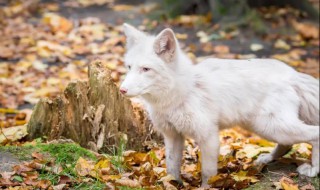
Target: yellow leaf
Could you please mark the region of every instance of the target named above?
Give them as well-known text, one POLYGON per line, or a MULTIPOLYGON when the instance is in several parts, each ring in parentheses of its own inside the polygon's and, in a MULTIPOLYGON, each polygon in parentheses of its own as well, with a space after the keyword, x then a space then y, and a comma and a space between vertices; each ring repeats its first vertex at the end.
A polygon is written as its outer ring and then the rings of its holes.
POLYGON ((254 176, 247 176, 248 171, 240 171, 237 173, 233 173, 231 174, 236 181, 241 181, 248 180, 252 183, 258 182, 259 180, 254 176))
POLYGON ((299 190, 298 185, 299 184, 296 184, 293 182, 294 181, 286 177, 282 177, 280 180, 281 185, 284 189, 285 190, 299 190))
POLYGON ((275 148, 271 147, 260 147, 256 145, 249 144, 245 144, 247 145, 244 145, 243 149, 238 151, 236 154, 236 156, 238 159, 247 158, 253 158, 259 155, 260 153, 265 152, 269 152, 273 150, 275 148))
POLYGON ((249 141, 250 144, 254 144, 264 147, 273 147, 276 145, 272 142, 268 141, 264 139, 258 138, 250 138, 249 141))
POLYGON ((0 108, 0 113, 4 113, 15 114, 19 113, 19 111, 14 109, 8 108, 0 108))
POLYGON ((102 178, 104 176, 109 174, 110 172, 111 167, 111 163, 110 160, 106 159, 107 158, 103 158, 101 159, 95 164, 93 169, 89 172, 89 175, 96 178, 102 178))
POLYGON ((213 176, 209 178, 208 183, 209 184, 214 184, 219 181, 224 180, 226 176, 226 174, 220 174, 213 176))
POLYGON ((95 170, 105 168, 110 168, 111 164, 110 160, 109 160, 105 158, 104 158, 102 159, 101 159, 95 164, 94 169, 97 169, 95 170))

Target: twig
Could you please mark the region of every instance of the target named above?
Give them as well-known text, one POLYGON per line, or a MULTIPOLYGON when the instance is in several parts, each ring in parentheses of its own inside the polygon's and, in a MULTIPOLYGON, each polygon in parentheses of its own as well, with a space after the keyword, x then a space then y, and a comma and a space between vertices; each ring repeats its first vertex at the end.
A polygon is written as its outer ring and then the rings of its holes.
POLYGON ((1 132, 7 141, 10 141, 10 138, 9 140, 3 131, 2 127, 0 127, 1 132))

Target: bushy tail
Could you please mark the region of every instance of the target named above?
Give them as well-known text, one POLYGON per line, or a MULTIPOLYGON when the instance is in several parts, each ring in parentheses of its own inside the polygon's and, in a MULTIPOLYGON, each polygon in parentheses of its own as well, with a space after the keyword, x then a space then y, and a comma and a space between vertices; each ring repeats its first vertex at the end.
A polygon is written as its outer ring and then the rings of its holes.
POLYGON ((299 116, 301 120, 310 125, 319 125, 319 80, 314 78, 311 76, 301 73, 300 72, 294 82, 294 87, 299 96, 301 100, 300 108, 299 112, 299 116))

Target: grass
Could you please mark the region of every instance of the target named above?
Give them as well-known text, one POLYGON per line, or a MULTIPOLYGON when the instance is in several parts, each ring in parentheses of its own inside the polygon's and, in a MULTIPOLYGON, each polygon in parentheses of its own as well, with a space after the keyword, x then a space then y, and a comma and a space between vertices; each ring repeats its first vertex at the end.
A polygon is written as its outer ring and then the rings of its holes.
POLYGON ((78 190, 100 190, 105 188, 106 186, 105 184, 98 180, 96 180, 91 183, 81 183, 76 185, 71 189, 78 190))
POLYGON ((320 189, 320 177, 316 177, 311 179, 311 183, 315 188, 316 189, 320 189))
MULTIPOLYGON (((245 190, 271 190, 275 189, 273 186, 273 182, 279 182, 279 181, 283 176, 287 176, 290 172, 295 172, 296 166, 292 165, 289 165, 285 167, 289 170, 284 170, 284 166, 280 164, 274 164, 272 170, 275 172, 263 172, 263 176, 260 180, 260 181, 246 188, 245 190), (291 168, 290 170, 287 168, 291 168), (276 168, 279 167, 278 169, 276 168)), ((314 178, 303 176, 298 176, 294 177, 291 177, 292 180, 301 187, 310 183, 316 188, 314 189, 319 189, 319 185, 320 179, 319 177, 314 177, 314 178)))
MULTIPOLYGON (((77 160, 81 157, 95 161, 97 160, 96 156, 92 152, 73 143, 53 144, 55 143, 49 144, 41 143, 41 141, 37 141, 35 145, 28 144, 23 146, 4 146, 0 147, 0 152, 3 151, 9 152, 14 155, 20 160, 23 161, 32 160, 31 152, 38 152, 46 155, 50 158, 54 159, 54 163, 62 166, 63 170, 60 174, 57 174, 43 170, 39 170, 39 179, 45 179, 50 181, 54 185, 58 184, 59 180, 59 176, 63 175, 67 176, 75 181, 79 181, 79 177, 75 171, 75 167, 77 160)), ((124 164, 122 155, 126 148, 125 141, 120 141, 119 146, 114 148, 110 151, 112 155, 104 155, 110 159, 111 163, 116 167, 119 173, 125 172, 126 168, 124 164)), ((82 190, 98 190, 103 189, 107 186, 104 183, 96 179, 89 178, 89 182, 85 182, 77 183, 73 184, 69 189, 82 190)), ((118 189, 125 190, 139 190, 142 188, 131 188, 123 186, 118 189)))
MULTIPOLYGON (((61 174, 69 177, 72 179, 76 180, 78 177, 75 168, 76 163, 79 158, 82 157, 96 161, 96 158, 93 153, 83 148, 76 144, 72 143, 64 143, 62 144, 37 144, 35 147, 42 152, 49 153, 55 160, 55 164, 58 164, 62 166, 63 170, 61 174)), ((44 172, 40 173, 42 178, 51 181, 52 184, 57 184, 59 180, 59 176, 60 175, 49 172, 42 171, 44 172)), ((91 185, 89 186, 95 187, 96 185, 89 184, 91 185)), ((99 188, 102 185, 98 185, 99 188)))
POLYGON ((55 158, 55 162, 59 164, 75 164, 79 158, 80 157, 82 157, 90 159, 95 161, 96 159, 95 155, 91 152, 84 148, 83 148, 76 144, 72 143, 65 143, 63 144, 37 144, 36 147, 37 148, 41 150, 41 152, 45 152, 50 153, 51 156, 55 158))
MULTIPOLYGON (((45 154, 49 154, 49 157, 53 158, 55 163, 62 166, 63 170, 60 175, 65 175, 73 179, 78 179, 75 169, 76 163, 80 156, 94 161, 98 160, 97 159, 94 154, 86 149, 81 147, 78 145, 73 143, 55 144, 45 144, 40 142, 35 145, 15 146, 4 146, 0 147, 0 152, 3 151, 9 152, 15 156, 20 160, 23 161, 31 160, 32 158, 31 153, 35 152, 39 152, 45 154)), ((44 169, 39 172, 39 179, 45 179, 50 181, 54 185, 58 184, 59 179, 59 175, 54 173, 45 171, 44 169)), ((91 187, 88 189, 100 189, 104 184, 98 181, 94 182, 87 185, 91 187)), ((82 186, 85 184, 82 184, 79 188, 82 186)))
POLYGON ((120 190, 144 190, 144 188, 135 188, 122 186, 118 186, 116 187, 120 190))
POLYGON ((123 173, 126 169, 126 167, 123 162, 123 158, 122 156, 126 148, 126 144, 124 140, 121 139, 118 147, 114 147, 112 150, 109 151, 113 154, 104 156, 109 157, 112 164, 113 165, 116 167, 119 173, 123 173))

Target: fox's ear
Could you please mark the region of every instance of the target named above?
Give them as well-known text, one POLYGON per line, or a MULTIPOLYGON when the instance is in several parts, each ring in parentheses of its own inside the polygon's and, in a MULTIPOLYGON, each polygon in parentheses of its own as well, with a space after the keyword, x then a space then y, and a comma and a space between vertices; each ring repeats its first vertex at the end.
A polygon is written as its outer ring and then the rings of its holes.
POLYGON ((127 44, 126 45, 128 49, 132 47, 139 39, 144 37, 145 35, 145 34, 134 27, 126 23, 124 23, 123 26, 124 33, 126 37, 126 40, 127 44))
POLYGON ((153 46, 155 53, 162 59, 166 62, 168 63, 172 62, 176 54, 177 42, 174 33, 171 29, 167 28, 168 29, 165 29, 157 36, 153 46))

